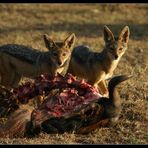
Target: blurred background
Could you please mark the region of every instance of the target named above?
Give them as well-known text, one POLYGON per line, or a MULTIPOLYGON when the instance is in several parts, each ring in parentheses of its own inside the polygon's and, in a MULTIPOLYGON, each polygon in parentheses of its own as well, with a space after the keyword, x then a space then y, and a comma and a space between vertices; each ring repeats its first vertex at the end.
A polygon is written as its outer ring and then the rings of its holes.
POLYGON ((0 4, 0 30, 1 36, 0 41, 3 37, 3 39, 0 43, 2 43, 7 40, 7 42, 21 42, 26 44, 29 40, 29 45, 31 40, 39 42, 37 41, 44 32, 52 36, 56 39, 63 39, 63 35, 64 36, 72 32, 74 32, 78 38, 77 42, 79 45, 79 39, 82 38, 82 41, 80 42, 85 42, 83 38, 91 38, 102 37, 102 31, 104 25, 108 25, 115 33, 118 33, 124 25, 129 25, 131 32, 131 39, 139 40, 140 39, 147 39, 148 31, 146 28, 148 27, 148 5, 144 4, 82 4, 84 3, 76 4, 77 3, 71 4, 57 4, 51 3, 49 4, 0 4), (12 36, 6 39, 6 36, 12 36), (25 42, 23 41, 25 37, 25 42))

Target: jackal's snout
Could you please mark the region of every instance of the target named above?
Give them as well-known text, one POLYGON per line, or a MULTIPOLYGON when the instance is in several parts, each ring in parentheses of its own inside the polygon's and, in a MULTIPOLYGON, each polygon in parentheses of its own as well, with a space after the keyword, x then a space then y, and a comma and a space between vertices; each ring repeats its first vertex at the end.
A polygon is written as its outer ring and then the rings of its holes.
POLYGON ((118 55, 117 55, 114 56, 116 61, 118 59, 118 55))
POLYGON ((61 66, 62 64, 62 62, 60 61, 58 61, 58 65, 61 66))

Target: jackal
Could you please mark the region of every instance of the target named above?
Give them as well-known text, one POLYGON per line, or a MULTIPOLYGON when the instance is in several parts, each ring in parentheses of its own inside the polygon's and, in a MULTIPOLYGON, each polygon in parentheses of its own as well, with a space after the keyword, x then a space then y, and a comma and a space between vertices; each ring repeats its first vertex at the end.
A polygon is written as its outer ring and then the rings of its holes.
POLYGON ((120 59, 127 49, 128 45, 130 31, 128 26, 125 26, 118 37, 116 38, 109 28, 106 26, 104 26, 104 36, 105 46, 101 53, 90 51, 92 50, 88 47, 82 45, 80 46, 75 47, 72 52, 71 59, 69 65, 69 69, 68 67, 67 73, 72 73, 72 74, 81 78, 85 78, 90 84, 96 87, 97 87, 98 84, 101 92, 102 90, 102 94, 107 95, 108 93, 106 84, 105 80, 111 77, 120 59))
POLYGON ((71 35, 67 37, 64 41, 60 42, 55 42, 46 34, 43 35, 44 41, 48 51, 43 51, 22 45, 14 44, 10 44, 4 45, 0 47, 0 83, 5 86, 8 87, 17 87, 18 84, 22 76, 32 78, 34 78, 39 75, 43 73, 47 73, 53 76, 57 74, 57 72, 62 72, 64 68, 69 62, 71 54, 71 49, 73 48, 75 41, 75 35, 73 32, 71 35))

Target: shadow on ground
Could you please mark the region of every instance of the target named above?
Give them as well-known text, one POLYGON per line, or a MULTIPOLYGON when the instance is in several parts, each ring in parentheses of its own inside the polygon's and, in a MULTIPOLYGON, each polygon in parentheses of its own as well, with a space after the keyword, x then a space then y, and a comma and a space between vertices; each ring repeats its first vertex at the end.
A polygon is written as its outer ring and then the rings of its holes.
MULTIPOLYGON (((50 32, 66 32, 70 33, 74 32, 77 36, 86 37, 95 37, 102 36, 103 34, 103 28, 104 24, 90 24, 86 23, 87 24, 65 23, 56 23, 58 24, 53 24, 49 25, 45 24, 35 24, 34 26, 20 27, 22 26, 0 28, 0 33, 6 34, 9 33, 9 34, 12 32, 18 32, 35 31, 39 31, 42 33, 46 33, 50 35, 50 32)), ((131 38, 136 40, 143 39, 148 36, 148 32, 147 27, 148 29, 148 24, 128 24, 128 25, 130 28, 131 38)), ((118 35, 119 33, 126 24, 105 24, 106 25, 116 34, 114 35, 118 35)))

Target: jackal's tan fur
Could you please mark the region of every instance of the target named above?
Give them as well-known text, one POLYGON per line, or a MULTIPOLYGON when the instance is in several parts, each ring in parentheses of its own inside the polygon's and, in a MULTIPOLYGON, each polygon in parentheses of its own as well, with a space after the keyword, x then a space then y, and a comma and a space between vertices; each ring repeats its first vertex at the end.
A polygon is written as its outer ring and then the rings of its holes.
POLYGON ((95 86, 99 85, 100 89, 101 90, 103 94, 107 94, 108 92, 105 80, 111 77, 120 59, 127 49, 128 45, 129 35, 130 34, 128 25, 127 27, 126 25, 121 32, 118 38, 115 38, 113 34, 110 29, 106 26, 104 26, 104 36, 105 46, 101 53, 91 51, 88 47, 82 45, 82 46, 75 47, 72 53, 71 59, 69 65, 69 67, 67 72, 77 76, 81 78, 83 78, 87 79, 89 83, 95 86))
POLYGON ((37 50, 23 45, 11 44, 4 45, 0 47, 0 83, 5 86, 12 87, 16 87, 18 84, 22 76, 28 77, 30 78, 34 78, 39 75, 43 73, 47 73, 51 75, 52 76, 56 75, 57 72, 62 72, 64 68, 69 62, 69 61, 71 54, 71 49, 73 48, 75 40, 75 36, 76 35, 72 34, 66 38, 63 42, 55 42, 46 35, 43 36, 45 44, 48 50, 48 51, 45 52, 37 50))

